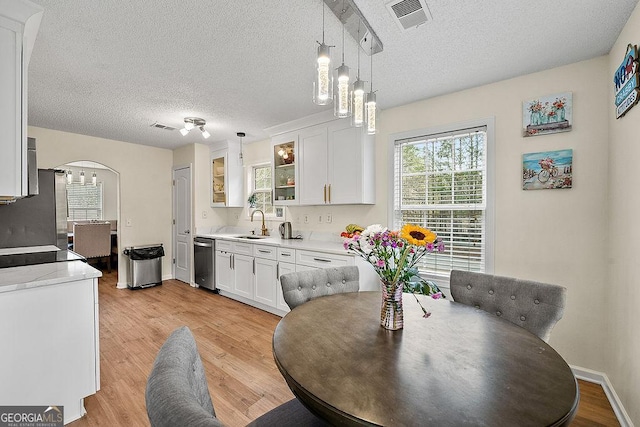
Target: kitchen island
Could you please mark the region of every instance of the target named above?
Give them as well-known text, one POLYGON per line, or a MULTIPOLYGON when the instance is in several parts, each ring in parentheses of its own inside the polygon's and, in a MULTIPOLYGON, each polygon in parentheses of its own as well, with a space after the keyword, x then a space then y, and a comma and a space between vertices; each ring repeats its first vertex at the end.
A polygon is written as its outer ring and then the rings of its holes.
POLYGON ((4 405, 35 406, 63 406, 65 425, 85 414, 83 398, 96 393, 100 385, 98 303, 98 278, 102 273, 82 261, 68 261, 0 269, 0 340, 3 350, 0 355, 0 376, 2 383, 0 390, 0 401, 4 405))

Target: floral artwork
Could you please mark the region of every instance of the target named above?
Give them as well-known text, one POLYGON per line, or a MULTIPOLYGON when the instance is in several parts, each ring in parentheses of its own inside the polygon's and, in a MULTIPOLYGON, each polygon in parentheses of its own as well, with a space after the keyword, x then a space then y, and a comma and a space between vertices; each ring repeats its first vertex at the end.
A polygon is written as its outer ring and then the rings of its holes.
POLYGON ((527 137, 553 133, 570 131, 572 127, 572 93, 568 92, 537 98, 523 102, 523 136, 527 137))
POLYGON ((554 151, 523 154, 523 190, 549 189, 561 189, 572 188, 572 149, 554 151))

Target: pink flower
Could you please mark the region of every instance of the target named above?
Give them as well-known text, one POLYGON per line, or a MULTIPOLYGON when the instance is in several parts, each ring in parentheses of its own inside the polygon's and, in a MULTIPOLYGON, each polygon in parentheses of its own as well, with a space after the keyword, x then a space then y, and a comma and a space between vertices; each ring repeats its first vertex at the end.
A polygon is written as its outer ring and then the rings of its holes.
POLYGON ((425 311, 423 315, 423 318, 429 318, 431 316, 431 312, 425 311))
POLYGON ((436 293, 431 295, 431 298, 434 299, 439 299, 443 298, 443 296, 442 292, 438 292, 436 293))
POLYGON ((376 262, 377 266, 381 268, 385 266, 385 261, 381 259, 378 259, 376 262))

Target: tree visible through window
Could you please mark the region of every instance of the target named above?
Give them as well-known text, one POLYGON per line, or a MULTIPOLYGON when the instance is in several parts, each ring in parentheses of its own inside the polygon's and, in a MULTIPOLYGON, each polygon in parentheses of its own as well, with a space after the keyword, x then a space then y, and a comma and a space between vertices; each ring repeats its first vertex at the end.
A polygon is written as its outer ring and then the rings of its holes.
POLYGON ((254 166, 253 169, 252 180, 253 192, 256 196, 256 208, 262 210, 267 215, 274 215, 274 209, 272 201, 272 184, 271 165, 262 165, 260 166, 254 166))
POLYGON ((96 186, 90 185, 82 185, 78 181, 67 185, 68 220, 103 220, 103 200, 102 183, 98 182, 96 186))
POLYGON ((396 141, 394 161, 394 228, 398 228, 407 223, 417 224, 432 230, 442 238, 446 248, 444 253, 424 257, 418 267, 421 273, 446 276, 451 269, 485 272, 486 251, 487 173, 487 127, 481 127, 432 135, 427 135, 396 141))

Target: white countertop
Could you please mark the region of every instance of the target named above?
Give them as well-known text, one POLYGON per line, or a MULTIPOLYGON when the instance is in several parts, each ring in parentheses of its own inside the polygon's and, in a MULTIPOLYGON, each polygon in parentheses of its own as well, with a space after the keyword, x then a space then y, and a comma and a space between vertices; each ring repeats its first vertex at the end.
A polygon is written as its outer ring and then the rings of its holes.
POLYGON ((254 244, 277 246, 295 249, 318 251, 328 253, 354 256, 354 254, 346 251, 343 246, 342 239, 338 237, 330 240, 323 240, 310 238, 296 239, 282 239, 278 236, 268 236, 264 238, 254 239, 238 238, 237 235, 246 235, 250 233, 210 233, 198 231, 195 237, 200 237, 225 240, 234 241, 241 241, 254 244))
POLYGON ((0 293, 33 288, 92 278, 102 277, 102 273, 88 264, 82 261, 71 261, 67 262, 58 262, 26 266, 15 267, 0 269, 0 293))

